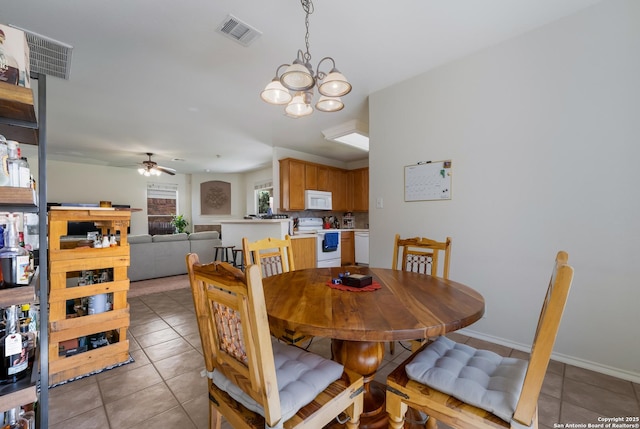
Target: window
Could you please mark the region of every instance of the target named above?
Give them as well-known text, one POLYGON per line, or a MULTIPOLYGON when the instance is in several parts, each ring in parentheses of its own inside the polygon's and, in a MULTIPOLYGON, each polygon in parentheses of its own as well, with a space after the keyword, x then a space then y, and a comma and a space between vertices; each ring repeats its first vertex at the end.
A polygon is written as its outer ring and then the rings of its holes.
POLYGON ((272 181, 261 183, 254 185, 255 199, 255 205, 257 214, 267 214, 269 211, 269 209, 273 209, 273 200, 272 191, 273 193, 272 181))
POLYGON ((147 202, 148 230, 150 235, 169 234, 174 234, 174 228, 171 224, 172 216, 177 214, 178 201, 177 200, 177 185, 173 184, 157 184, 149 183, 147 186, 147 202))

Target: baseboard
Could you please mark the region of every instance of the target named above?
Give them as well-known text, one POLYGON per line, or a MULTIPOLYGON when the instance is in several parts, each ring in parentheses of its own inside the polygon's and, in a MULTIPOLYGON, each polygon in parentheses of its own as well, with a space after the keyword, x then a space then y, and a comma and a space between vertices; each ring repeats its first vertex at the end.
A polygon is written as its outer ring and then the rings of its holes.
MULTIPOLYGON (((551 357, 553 360, 585 369, 608 375, 636 383, 640 383, 640 373, 628 371, 604 365, 598 363, 575 357, 559 353, 554 352, 551 357)), ((501 345, 528 353, 530 352, 531 346, 526 344, 514 342, 502 338, 489 335, 467 329, 462 329, 456 332, 467 336, 501 345)))

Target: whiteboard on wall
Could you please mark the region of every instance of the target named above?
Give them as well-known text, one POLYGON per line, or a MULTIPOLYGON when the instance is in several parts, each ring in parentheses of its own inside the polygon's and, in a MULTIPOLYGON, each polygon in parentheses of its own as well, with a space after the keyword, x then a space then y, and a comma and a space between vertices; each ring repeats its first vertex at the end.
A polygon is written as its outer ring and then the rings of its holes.
POLYGON ((441 200, 447 200, 451 199, 451 160, 443 161, 428 161, 404 167, 404 198, 405 202, 416 201, 441 200))

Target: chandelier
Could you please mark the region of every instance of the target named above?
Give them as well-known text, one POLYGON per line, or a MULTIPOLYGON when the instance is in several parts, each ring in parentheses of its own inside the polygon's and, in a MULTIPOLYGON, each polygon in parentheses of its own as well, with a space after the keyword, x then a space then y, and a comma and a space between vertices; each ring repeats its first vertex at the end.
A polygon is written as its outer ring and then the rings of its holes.
POLYGON ((325 57, 318 63, 315 73, 310 62, 312 57, 309 51, 309 17, 314 11, 312 0, 301 0, 302 7, 306 14, 305 22, 306 28, 305 42, 307 51, 298 50, 297 56, 292 64, 281 64, 276 71, 276 75, 260 94, 261 98, 267 103, 275 105, 286 105, 285 112, 288 117, 298 118, 309 115, 314 112, 311 105, 314 94, 313 86, 316 86, 321 96, 314 106, 317 110, 325 112, 335 112, 343 109, 344 105, 340 97, 349 93, 352 87, 343 74, 336 69, 334 59, 330 57, 325 57), (331 70, 327 73, 320 70, 320 66, 326 62, 331 62, 331 70), (283 74, 279 72, 284 68, 283 74))

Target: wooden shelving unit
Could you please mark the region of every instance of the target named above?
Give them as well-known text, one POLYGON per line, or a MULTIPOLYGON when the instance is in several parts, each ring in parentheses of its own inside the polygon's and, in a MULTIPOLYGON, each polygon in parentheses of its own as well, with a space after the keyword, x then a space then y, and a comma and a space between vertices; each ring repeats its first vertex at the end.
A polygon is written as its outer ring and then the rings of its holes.
POLYGON ((49 384, 51 385, 113 365, 127 361, 129 357, 129 342, 127 338, 127 330, 130 321, 127 294, 129 283, 127 272, 130 261, 129 246, 127 240, 127 228, 130 222, 131 211, 127 211, 84 208, 64 209, 52 209, 49 213, 49 280, 50 284, 49 299, 49 384), (78 222, 93 221, 105 235, 109 231, 120 236, 119 246, 104 248, 67 248, 62 242, 61 238, 67 235, 69 221, 78 222), (67 301, 102 294, 113 294, 113 309, 102 313, 71 318, 67 314, 67 301), (87 336, 103 332, 111 332, 114 340, 108 345, 71 356, 58 356, 59 344, 64 341, 87 336), (76 278, 79 272, 86 270, 112 269, 112 281, 76 287, 67 287, 68 279, 76 278))
MULTIPOLYGON (((38 114, 36 114, 34 95, 31 89, 0 82, 0 133, 8 140, 15 140, 22 144, 38 145, 39 166, 37 175, 38 195, 28 189, 0 187, 0 211, 7 212, 38 213, 40 219, 39 236, 39 250, 41 255, 46 255, 47 249, 46 224, 46 210, 44 206, 38 207, 36 201, 46 201, 46 163, 42 160, 46 159, 46 75, 31 74, 38 86, 38 114)), ((46 321, 48 317, 47 297, 48 287, 46 274, 34 276, 31 284, 27 286, 0 290, 0 308, 28 303, 45 303, 40 309, 40 322, 36 358, 30 375, 14 384, 0 386, 0 412, 23 405, 27 405, 38 401, 38 410, 37 421, 40 428, 48 428, 48 388, 42 386, 42 380, 48 378, 48 367, 46 363, 48 359, 48 333, 46 321)), ((47 258, 40 258, 39 273, 47 273, 47 258)))

